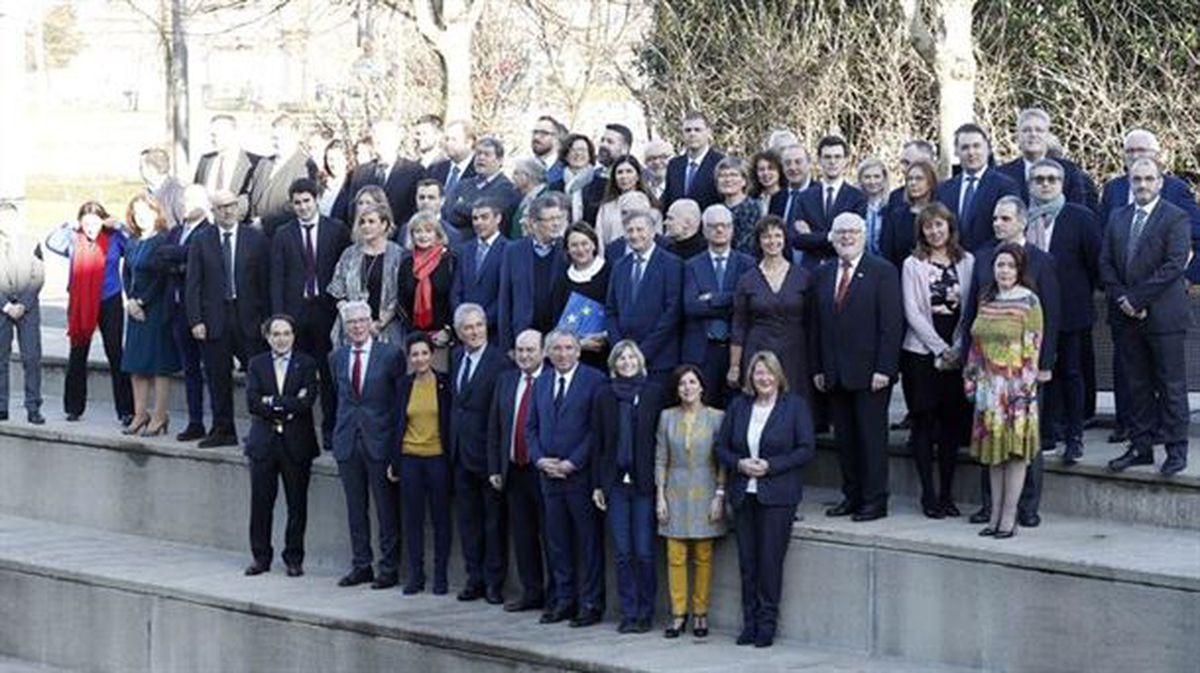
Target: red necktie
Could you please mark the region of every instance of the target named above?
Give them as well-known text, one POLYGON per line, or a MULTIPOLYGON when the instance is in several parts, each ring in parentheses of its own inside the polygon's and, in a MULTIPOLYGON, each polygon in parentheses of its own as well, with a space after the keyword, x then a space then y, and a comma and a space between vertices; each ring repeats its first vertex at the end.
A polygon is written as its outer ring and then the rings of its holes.
POLYGON ((835 299, 835 307, 839 312, 843 305, 847 295, 851 279, 851 263, 847 260, 842 260, 841 265, 841 277, 836 288, 835 299))
POLYGON ((529 458, 527 442, 525 435, 525 427, 532 390, 533 383, 531 375, 525 374, 525 387, 518 405, 513 445, 515 465, 524 466, 529 463, 529 458))
POLYGON ((362 349, 356 348, 354 351, 354 359, 352 367, 351 379, 352 389, 357 397, 361 397, 362 393, 362 361, 361 359, 362 349))

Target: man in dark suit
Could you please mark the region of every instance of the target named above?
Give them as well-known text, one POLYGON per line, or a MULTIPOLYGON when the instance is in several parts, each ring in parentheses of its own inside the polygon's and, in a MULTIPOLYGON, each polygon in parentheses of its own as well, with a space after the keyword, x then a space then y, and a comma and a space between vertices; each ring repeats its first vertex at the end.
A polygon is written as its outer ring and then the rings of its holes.
POLYGON ((1067 172, 1057 160, 1044 158, 1034 162, 1029 173, 1030 211, 1027 218, 1026 239, 1041 250, 1052 255, 1061 296, 1061 311, 1053 376, 1047 386, 1046 403, 1041 410, 1042 450, 1051 450, 1056 443, 1055 430, 1059 424, 1063 427, 1066 446, 1062 461, 1068 465, 1075 464, 1083 454, 1082 436, 1085 407, 1085 356, 1094 316, 1093 294, 1098 280, 1098 262, 1100 246, 1100 229, 1091 210, 1066 200, 1063 190, 1067 172))
POLYGON ((799 220, 793 224, 794 235, 793 246, 802 252, 801 264, 808 268, 814 268, 823 260, 831 257, 835 254, 828 235, 833 221, 840 213, 852 212, 865 217, 867 200, 862 191, 846 182, 843 175, 848 158, 848 146, 843 138, 836 136, 826 136, 818 143, 818 161, 821 172, 820 180, 801 193, 799 205, 799 220))
POLYGON ((416 121, 413 128, 413 136, 417 159, 425 170, 427 177, 430 168, 446 158, 443 146, 444 139, 443 121, 440 116, 433 114, 426 114, 419 117, 416 121))
POLYGON ((200 448, 237 445, 237 438, 234 420, 233 387, 233 357, 244 368, 250 357, 264 350, 260 329, 261 324, 270 313, 269 274, 271 261, 269 241, 263 233, 251 226, 238 223, 238 198, 230 192, 222 190, 212 197, 216 225, 197 232, 188 250, 185 292, 187 317, 192 336, 202 344, 213 409, 213 424, 209 434, 198 443, 200 448))
POLYGON ((628 155, 632 146, 633 138, 631 130, 625 125, 613 123, 606 125, 599 142, 596 154, 597 166, 592 180, 584 189, 582 194, 583 208, 582 219, 594 226, 599 209, 607 189, 608 175, 613 165, 620 159, 628 155))
POLYGON ((688 198, 697 202, 701 209, 722 201, 716 187, 715 168, 724 155, 711 147, 711 131, 704 115, 696 110, 685 115, 682 126, 682 135, 686 152, 673 158, 668 162, 665 188, 662 197, 662 207, 665 212, 676 199, 688 198))
POLYGON ((733 215, 724 205, 716 204, 706 209, 702 216, 704 234, 708 243, 708 250, 685 263, 683 285, 683 303, 684 325, 680 361, 700 366, 704 374, 704 382, 709 404, 723 409, 731 391, 725 381, 730 359, 730 339, 734 289, 741 275, 752 268, 756 262, 750 256, 732 249, 733 215))
POLYGON ((503 223, 501 204, 489 198, 484 198, 476 202, 472 212, 472 223, 475 236, 457 249, 460 262, 456 265, 450 300, 455 307, 468 303, 479 304, 485 312, 488 335, 491 343, 498 343, 499 298, 501 270, 508 241, 499 231, 503 223))
POLYGON ((385 589, 398 584, 399 531, 397 491, 387 468, 396 442, 396 409, 397 379, 404 371, 404 355, 397 346, 373 340, 370 334, 371 316, 369 304, 360 300, 342 304, 340 313, 348 343, 330 354, 330 364, 338 394, 337 415, 333 438, 333 456, 337 462, 345 496, 352 549, 352 569, 338 581, 338 586, 348 587, 373 581, 372 588, 385 589), (370 498, 374 500, 380 552, 377 576, 372 568, 373 558, 368 510, 370 498))
POLYGON ((270 351, 253 356, 247 368, 246 385, 247 405, 252 418, 244 452, 248 458, 251 481, 250 544, 254 561, 245 571, 245 575, 256 575, 269 571, 273 556, 271 543, 272 520, 279 482, 282 478, 288 511, 283 558, 289 578, 303 576, 304 540, 307 512, 307 497, 312 461, 319 453, 311 407, 317 392, 317 362, 307 354, 293 350, 295 339, 294 324, 288 315, 274 315, 263 326, 264 337, 270 345, 270 351))
MULTIPOLYGON (((442 141, 446 159, 434 163, 427 169, 427 176, 438 181, 442 186, 442 196, 447 196, 453 192, 461 180, 475 177, 474 158, 473 154, 476 138, 473 127, 469 121, 453 120, 446 125, 442 141)), ((450 215, 450 207, 444 206, 442 213, 443 220, 448 222, 450 215)))
POLYGON ((554 327, 555 318, 551 298, 551 292, 554 281, 565 272, 566 262, 561 240, 565 227, 566 209, 556 192, 538 198, 530 207, 531 235, 506 246, 500 276, 498 324, 500 333, 499 345, 506 350, 511 348, 518 333, 530 328, 547 332, 554 327))
POLYGON ((1184 342, 1190 321, 1184 272, 1190 250, 1188 213, 1162 198, 1163 173, 1153 159, 1138 158, 1127 169, 1135 203, 1116 210, 1110 218, 1102 243, 1100 274, 1113 316, 1114 342, 1123 364, 1129 392, 1130 446, 1124 454, 1108 463, 1110 471, 1120 471, 1134 465, 1153 465, 1152 444, 1156 430, 1161 431, 1167 455, 1160 469, 1168 477, 1185 469, 1187 461, 1189 411, 1188 407, 1184 342))
POLYGON ((835 216, 829 233, 838 257, 819 266, 815 279, 817 332, 813 347, 814 383, 818 391, 827 392, 843 482, 843 501, 825 512, 830 516, 850 515, 853 521, 868 521, 886 517, 888 494, 887 416, 892 386, 897 379, 904 325, 899 277, 895 268, 884 258, 865 253, 865 220, 855 212, 835 216))
POLYGON ((1018 196, 1019 187, 1012 179, 995 169, 989 167, 991 152, 990 140, 982 127, 969 122, 959 127, 954 133, 955 153, 959 160, 962 171, 952 178, 940 184, 937 191, 937 199, 957 215, 962 246, 973 253, 987 244, 995 243, 992 230, 992 214, 999 199, 1007 195, 1018 196))
MULTIPOLYGON (((1038 382, 1043 385, 1051 381, 1057 358, 1057 345, 1062 313, 1060 285, 1054 257, 1029 241, 1026 237, 1028 210, 1018 196, 1007 195, 998 199, 993 212, 993 236, 998 243, 983 246, 976 252, 972 288, 982 288, 994 282, 994 251, 1000 243, 1011 243, 1022 246, 1026 253, 1026 276, 1041 304, 1043 315, 1043 335, 1039 359, 1038 382)), ((1018 504, 1018 523, 1023 527, 1031 528, 1040 525, 1040 504, 1044 459, 1039 450, 1026 472, 1025 481, 1018 504)), ((981 471, 982 506, 969 519, 971 523, 987 523, 990 519, 991 492, 988 471, 985 466, 981 471)), ((965 306, 965 324, 973 324, 978 308, 978 292, 973 290, 968 297, 965 306)), ((970 330, 964 330, 962 353, 970 353, 970 330)), ((1043 387, 1039 385, 1039 401, 1043 396, 1043 387)))
POLYGON ((261 158, 255 167, 251 183, 249 201, 249 217, 270 238, 274 236, 275 230, 293 218, 288 191, 291 184, 297 179, 303 177, 316 180, 318 175, 317 166, 300 145, 297 123, 293 117, 282 113, 272 122, 272 139, 275 151, 274 156, 261 158))
POLYGON ((796 235, 795 224, 802 219, 801 204, 801 195, 812 185, 811 172, 811 160, 807 149, 801 145, 793 144, 784 147, 780 153, 780 159, 786 183, 783 188, 772 197, 769 206, 769 213, 783 218, 788 229, 790 238, 796 235))
POLYGON ((513 351, 518 370, 508 370, 498 375, 488 423, 488 473, 491 486, 502 494, 508 514, 508 528, 512 536, 512 545, 522 589, 522 597, 505 605, 505 610, 511 612, 540 609, 553 603, 545 600, 554 596, 553 574, 547 576, 544 570, 546 549, 545 516, 538 472, 530 453, 526 422, 532 407, 534 383, 541 376, 544 358, 541 334, 535 330, 525 330, 517 336, 513 351))
POLYGON ((191 441, 203 438, 206 433, 203 420, 203 397, 204 383, 203 358, 201 344, 192 336, 186 308, 186 276, 189 246, 196 234, 213 226, 209 220, 211 204, 206 189, 199 185, 189 185, 184 192, 184 218, 182 222, 169 230, 165 241, 158 251, 159 257, 168 270, 168 299, 171 303, 171 324, 173 339, 182 359, 188 419, 188 425, 175 437, 179 441, 191 441))
POLYGON ((624 217, 625 237, 630 253, 621 258, 613 267, 606 303, 606 321, 609 340, 612 344, 627 338, 635 341, 644 355, 649 376, 664 381, 679 362, 679 329, 681 318, 683 268, 678 257, 655 245, 653 220, 649 211, 635 211, 624 217))
POLYGON ((379 186, 384 190, 397 227, 406 223, 416 211, 415 197, 418 182, 425 177, 425 170, 420 163, 403 155, 401 133, 396 123, 384 120, 372 124, 372 135, 380 158, 355 170, 351 191, 356 195, 361 188, 370 185, 379 186))
POLYGON ((259 157, 242 149, 239 142, 236 118, 228 114, 218 114, 211 117, 209 131, 213 150, 202 155, 197 164, 193 182, 204 186, 210 194, 222 189, 228 190, 242 198, 250 192, 253 173, 259 157))
POLYGON ((507 567, 504 498, 489 482, 487 447, 488 419, 498 376, 512 366, 504 352, 488 344, 488 330, 484 310, 479 304, 463 303, 454 312, 454 327, 463 348, 455 356, 451 369, 452 396, 449 447, 453 467, 458 523, 467 579, 465 586, 458 596, 459 601, 472 601, 484 597, 491 604, 503 604, 502 589, 507 567))
POLYGON ((471 220, 474 204, 482 198, 490 198, 500 205, 503 222, 510 222, 521 199, 521 195, 509 178, 501 172, 505 151, 502 143, 495 137, 487 136, 476 142, 474 160, 475 176, 467 180, 460 180, 453 192, 448 193, 447 201, 450 205, 449 222, 463 233, 464 239, 472 237, 471 220))
POLYGON ((541 474, 541 485, 545 510, 550 569, 554 576, 556 588, 552 609, 540 619, 541 623, 554 623, 569 619, 572 627, 586 627, 597 623, 602 619, 604 607, 603 535, 599 517, 591 498, 590 457, 593 442, 592 411, 594 396, 606 377, 602 373, 579 363, 580 343, 574 334, 555 330, 547 338, 549 357, 552 367, 536 381, 526 424, 526 434, 531 458, 541 474), (582 568, 583 576, 577 588, 576 568, 582 568))
MULTIPOLYGON (((998 170, 1012 179, 1019 186, 1019 196, 1028 203, 1032 192, 1029 178, 1036 162, 1049 156, 1050 131, 1051 119, 1047 112, 1039 108, 1026 108, 1017 115, 1017 144, 1022 156, 1000 166, 998 170)), ((1091 176, 1074 162, 1062 157, 1054 157, 1064 172, 1062 192, 1066 202, 1078 205, 1094 212, 1098 209, 1098 197, 1095 184, 1091 176)))
POLYGON ((349 231, 340 221, 319 215, 317 208, 318 184, 307 178, 299 178, 289 188, 295 219, 280 228, 272 241, 272 266, 270 278, 272 312, 294 316, 296 348, 317 360, 322 414, 322 438, 325 446, 329 446, 336 416, 336 399, 328 364, 328 355, 332 349, 331 332, 336 319, 336 302, 325 292, 342 253, 350 244, 349 231))

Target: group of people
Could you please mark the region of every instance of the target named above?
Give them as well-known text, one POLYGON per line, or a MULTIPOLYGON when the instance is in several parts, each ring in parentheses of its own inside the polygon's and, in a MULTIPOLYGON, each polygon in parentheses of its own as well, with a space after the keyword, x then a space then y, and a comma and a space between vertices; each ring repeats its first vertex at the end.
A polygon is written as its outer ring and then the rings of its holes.
MULTIPOLYGON (((769 647, 775 637, 785 555, 814 435, 832 428, 844 498, 825 513, 867 522, 888 516, 888 412, 895 383, 902 387, 925 517, 959 517, 952 486, 962 445, 984 466, 980 534, 1002 540, 1038 523, 1043 453, 1062 441, 1068 466, 1081 459, 1083 425, 1094 405, 1093 294, 1103 289, 1116 349, 1117 440, 1131 443, 1110 469, 1153 463, 1152 445, 1165 443, 1164 476, 1186 467, 1188 410, 1183 363, 1191 250, 1200 233, 1200 211, 1187 184, 1161 170, 1155 136, 1140 129, 1124 137, 1126 171, 1097 190, 1087 172, 1052 150, 1049 115, 1029 108, 1016 119, 1021 157, 997 166, 986 130, 966 123, 953 136, 959 173, 940 181, 934 146, 918 139, 903 146, 898 190, 881 160, 864 158, 850 184, 848 143, 836 135, 819 140, 814 178, 810 153, 790 131, 778 131, 749 159, 719 153, 701 113, 683 119, 684 152, 652 140, 638 161, 628 127, 609 123, 596 142, 543 115, 532 129, 529 155, 504 174, 505 146, 496 136, 476 136, 470 124, 423 116, 415 125, 417 159, 404 157, 396 124, 378 123, 352 149, 336 138, 307 154, 292 118, 282 115, 272 125, 276 154, 262 158, 240 149, 232 117, 212 118, 212 144, 188 186, 170 175, 165 151, 145 149, 140 160, 147 189, 131 200, 121 220, 89 201, 43 245, 70 260, 69 357, 63 405, 69 421, 85 412, 87 350, 98 329, 109 361, 116 411, 127 433, 166 434, 171 377, 183 371, 189 420, 177 438, 204 448, 235 445, 234 360, 243 371, 251 427, 243 442, 251 469, 251 576, 271 569, 271 513, 282 481, 289 512, 282 557, 289 576, 303 575, 306 496, 312 459, 324 448, 337 462, 347 504, 353 564, 339 585, 399 585, 401 536, 408 554, 404 593, 423 592, 426 512, 434 544, 431 591, 447 593, 452 498, 467 578, 458 600, 501 604, 511 545, 522 591, 506 610, 541 609, 543 623, 595 624, 604 613, 604 540, 612 539, 623 633, 650 630, 656 589, 655 533, 665 538, 672 618, 664 635, 706 634, 713 540, 736 530, 745 624, 737 642, 769 647), (370 502, 374 503, 380 554, 371 547, 370 502), (205 389, 210 397, 211 424, 203 424, 205 389)), ((36 361, 42 245, 18 236, 13 207, 0 204, 0 289, 6 297, 0 335, 4 368, 15 327, 25 359, 28 420, 42 423, 36 361)))

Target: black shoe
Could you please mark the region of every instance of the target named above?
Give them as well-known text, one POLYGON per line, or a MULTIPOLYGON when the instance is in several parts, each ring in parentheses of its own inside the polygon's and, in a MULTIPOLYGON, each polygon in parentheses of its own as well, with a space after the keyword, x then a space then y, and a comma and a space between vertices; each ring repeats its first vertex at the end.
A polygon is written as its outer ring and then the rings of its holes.
POLYGON ((1062 464, 1065 466, 1072 466, 1078 463, 1083 454, 1083 449, 1082 442, 1076 440, 1072 441, 1068 441, 1062 457, 1062 464))
POLYGON ((995 528, 990 525, 979 531, 978 535, 982 537, 988 537, 995 536, 997 532, 996 528, 995 528))
MULTIPOLYGON (((31 410, 27 412, 27 422, 33 425, 44 425, 46 421, 40 410, 31 410)), ((7 420, 7 413, 5 413, 5 418, 2 420, 7 420)))
POLYGON ((1119 472, 1124 470, 1131 466, 1144 465, 1153 465, 1153 455, 1149 450, 1143 451, 1131 447, 1125 451, 1122 455, 1108 462, 1107 466, 1110 471, 1115 472, 1119 472))
POLYGON ((255 576, 269 572, 269 565, 268 565, 255 562, 245 568, 244 575, 249 576, 255 576))
POLYGON ((505 612, 520 612, 532 610, 539 610, 543 608, 545 602, 541 599, 529 598, 522 598, 504 605, 505 612))
POLYGON ((998 529, 994 532, 993 537, 996 539, 1008 539, 1014 537, 1016 533, 1018 526, 1014 525, 1013 528, 1007 531, 1002 531, 998 529))
POLYGON ((597 609, 583 609, 576 617, 570 621, 569 626, 573 628, 580 628, 594 625, 602 621, 602 615, 597 609))
POLYGON ((972 524, 986 523, 991 519, 991 512, 990 507, 984 506, 971 515, 967 521, 972 524))
POLYGON ((340 579, 337 584, 340 587, 350 587, 370 582, 374 580, 374 574, 372 568, 368 567, 358 568, 352 570, 340 579))
POLYGON ((634 632, 640 634, 649 633, 652 629, 652 620, 647 618, 642 619, 635 620, 635 627, 634 632))
POLYGON ((467 602, 474 601, 484 597, 484 590, 482 586, 466 586, 457 596, 457 601, 467 602))
POLYGON ((421 593, 424 589, 425 586, 423 581, 411 581, 411 580, 404 585, 402 592, 405 595, 413 595, 421 593))
POLYGON ((0 411, 0 422, 9 420, 9 412, 7 411, 0 411))
POLYGON ((543 613, 539 620, 540 624, 552 624, 570 620, 573 624, 574 620, 575 611, 574 607, 568 607, 566 608, 559 608, 552 610, 543 613))
POLYGON ((444 595, 448 594, 448 581, 444 578, 440 579, 435 579, 431 590, 433 595, 444 595))
POLYGON ((740 646, 751 645, 755 643, 756 639, 756 633, 754 628, 748 626, 743 629, 736 640, 736 644, 740 646))
MULTIPOLYGON (((637 632, 636 620, 626 618, 621 620, 617 628, 617 632, 621 634, 629 634, 637 632)), ((573 620, 570 626, 576 626, 573 620)))
POLYGON ((1107 442, 1118 444, 1127 442, 1129 438, 1127 430, 1125 428, 1117 427, 1107 438, 1107 442))
POLYGON ((876 506, 874 507, 865 507, 856 512, 851 516, 851 520, 855 522, 866 522, 881 519, 887 517, 887 508, 884 506, 876 506))
POLYGON ((71 422, 76 422, 80 420, 82 414, 74 413, 67 413, 65 419, 66 421, 71 422))
POLYGON ((830 517, 834 517, 847 516, 852 514, 859 509, 859 506, 849 500, 843 500, 836 506, 826 509, 825 514, 830 517))
POLYGON ((503 594, 500 588, 496 587, 488 587, 485 592, 485 599, 488 604, 495 605, 502 605, 504 602, 503 594))
POLYGON ((398 575, 395 573, 384 573, 386 574, 381 574, 371 583, 371 589, 380 590, 388 589, 398 585, 398 575))
POLYGON ((772 633, 767 633, 759 632, 756 636, 754 643, 755 648, 767 648, 773 646, 774 634, 772 633))
POLYGON ((1041 522, 1040 514, 1033 512, 1029 513, 1018 513, 1017 521, 1021 527, 1031 528, 1035 528, 1039 526, 1041 522))
POLYGON ((128 427, 132 422, 134 418, 133 414, 125 414, 119 416, 119 421, 122 427, 128 427))
POLYGON ((1179 454, 1168 454, 1160 469, 1160 473, 1164 476, 1172 476, 1186 469, 1187 465, 1186 457, 1179 454))
POLYGON ((708 619, 706 614, 704 615, 695 615, 693 622, 693 634, 695 637, 702 638, 707 637, 709 633, 708 619))
POLYGON ((953 501, 943 501, 939 503, 939 505, 944 517, 956 518, 961 516, 961 513, 953 501))
POLYGON ((942 519, 946 517, 940 505, 930 505, 922 504, 922 511, 925 517, 932 519, 942 519))
POLYGON ((289 577, 300 577, 304 575, 304 571, 301 564, 287 564, 286 575, 289 577))
POLYGON ((664 631, 664 637, 668 639, 678 638, 686 628, 687 616, 673 617, 671 622, 664 631))
POLYGON ((201 425, 195 425, 189 424, 186 428, 175 437, 177 441, 192 441, 201 439, 206 436, 205 428, 201 425))
POLYGON ((223 447, 228 446, 235 446, 239 443, 236 434, 228 433, 214 433, 209 434, 203 439, 198 442, 197 447, 202 449, 223 447))

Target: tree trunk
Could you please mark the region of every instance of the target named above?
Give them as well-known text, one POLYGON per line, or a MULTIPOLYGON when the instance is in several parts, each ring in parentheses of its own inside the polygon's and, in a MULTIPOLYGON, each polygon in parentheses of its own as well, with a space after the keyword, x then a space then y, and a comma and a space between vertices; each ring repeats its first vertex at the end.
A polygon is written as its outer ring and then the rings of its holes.
POLYGON ((453 119, 472 120, 473 88, 471 75, 473 55, 471 44, 472 26, 460 23, 448 27, 444 33, 444 41, 440 53, 444 67, 445 104, 446 108, 445 118, 449 120, 453 119))
MULTIPOLYGON (((21 157, 26 156, 30 131, 26 113, 25 22, 27 11, 26 3, 14 0, 0 1, 0 101, 5 101, 0 107, 0 144, 8 157, 21 157)), ((27 162, 20 160, 0 161, 0 198, 13 200, 21 205, 25 197, 26 179, 25 170, 27 162)))
POLYGON ((942 25, 938 35, 938 44, 935 68, 939 90, 939 120, 940 162, 943 175, 948 174, 954 146, 953 139, 954 130, 961 125, 975 120, 975 83, 977 67, 973 51, 972 14, 974 0, 941 0, 942 25))
POLYGON ((178 175, 185 174, 189 168, 189 149, 190 142, 189 123, 188 58, 184 20, 185 14, 184 0, 171 0, 170 25, 171 30, 170 37, 168 65, 168 112, 172 143, 172 154, 174 174, 178 175))

